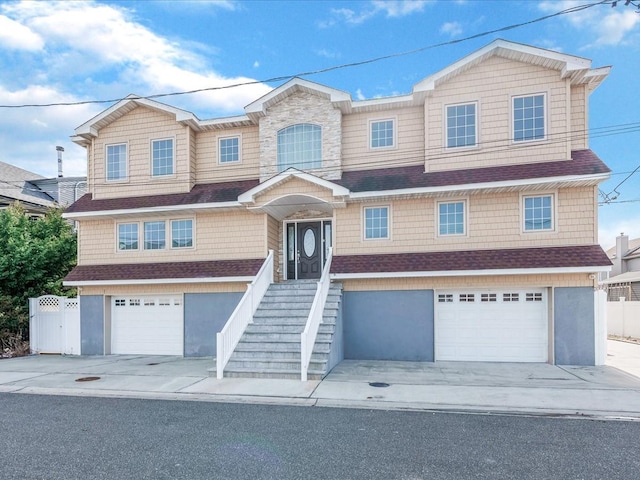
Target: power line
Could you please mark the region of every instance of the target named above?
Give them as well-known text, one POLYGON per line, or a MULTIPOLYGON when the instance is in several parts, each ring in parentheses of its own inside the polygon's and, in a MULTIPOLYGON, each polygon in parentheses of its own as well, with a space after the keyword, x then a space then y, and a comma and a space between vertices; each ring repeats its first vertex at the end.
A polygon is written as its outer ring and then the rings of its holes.
MULTIPOLYGON (((322 168, 323 173, 344 172, 344 163, 354 163, 358 170, 399 167, 452 158, 459 159, 481 155, 499 154, 512 151, 516 148, 510 138, 478 142, 474 148, 460 151, 445 151, 444 146, 410 149, 398 149, 394 151, 386 151, 376 160, 371 157, 380 155, 369 152, 358 155, 342 156, 342 165, 322 168)), ((582 138, 588 134, 592 137, 612 136, 640 131, 640 122, 604 126, 586 130, 576 130, 549 135, 544 147, 563 144, 574 138, 582 138), (595 134, 589 132, 596 130, 595 134)), ((229 174, 229 181, 253 180, 259 177, 258 164, 247 169, 253 169, 253 172, 229 174)), ((212 159, 212 166, 208 168, 198 168, 197 172, 200 178, 206 175, 220 174, 225 171, 227 167, 217 166, 217 160, 212 159)), ((540 148, 540 144, 535 143, 517 145, 518 151, 540 148)), ((136 182, 136 186, 158 185, 158 181, 136 182)), ((629 172, 612 173, 616 175, 631 174, 619 186, 639 169, 629 172)), ((174 179, 179 180, 189 173, 176 173, 174 179)), ((14 187, 23 188, 24 184, 17 181, 14 187)), ((323 165, 328 159, 321 159, 323 165)), ((305 165, 298 165, 304 170, 305 165)), ((9 185, 7 181, 0 181, 9 185)), ((42 190, 30 189, 39 192, 42 190)), ((607 196, 602 192, 602 197, 607 196)))
MULTIPOLYGON (((312 76, 337 70, 365 65, 391 59, 417 54, 432 49, 461 43, 497 33, 503 32, 544 21, 556 17, 585 10, 599 5, 617 3, 610 0, 602 0, 598 2, 570 7, 561 11, 531 20, 507 26, 458 39, 438 43, 403 52, 395 53, 355 62, 337 65, 325 68, 302 72, 292 75, 284 75, 262 80, 256 80, 221 86, 201 88, 192 90, 133 97, 135 99, 153 99, 176 96, 187 95, 204 92, 221 90, 257 84, 287 81, 297 77, 312 76)), ((14 109, 21 108, 33 108, 67 106, 75 106, 93 104, 116 103, 125 99, 123 98, 103 100, 91 100, 72 102, 57 102, 38 104, 0 105, 0 108, 14 109)))

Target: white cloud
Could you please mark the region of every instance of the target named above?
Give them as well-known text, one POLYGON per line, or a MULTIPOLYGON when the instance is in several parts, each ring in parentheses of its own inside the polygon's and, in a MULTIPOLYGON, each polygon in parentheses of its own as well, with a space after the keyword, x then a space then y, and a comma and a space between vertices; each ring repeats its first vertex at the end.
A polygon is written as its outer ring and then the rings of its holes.
POLYGON ((426 4, 433 2, 425 0, 374 0, 373 3, 376 11, 382 11, 386 13, 387 17, 402 17, 417 12, 422 12, 426 4))
POLYGON ((254 60, 253 67, 254 68, 259 68, 260 66, 260 62, 256 60, 255 62, 254 60))
POLYGON ((0 45, 9 49, 18 50, 36 51, 43 49, 44 43, 40 36, 27 27, 3 15, 0 15, 0 45))
POLYGON ((316 55, 326 58, 331 59, 335 59, 340 57, 340 53, 332 52, 326 49, 320 49, 315 51, 316 55))
MULTIPOLYGON (((132 12, 122 7, 83 2, 36 3, 26 2, 6 6, 5 11, 36 32, 46 41, 47 47, 58 51, 52 65, 51 72, 79 72, 68 66, 89 65, 90 72, 111 76, 114 86, 126 84, 127 91, 119 91, 115 96, 123 96, 129 93, 150 94, 228 86, 236 84, 253 82, 253 79, 242 77, 226 77, 212 70, 205 57, 184 48, 179 43, 160 36, 132 19, 132 12)), ((180 99, 185 107, 196 106, 208 111, 239 112, 246 104, 268 92, 271 87, 258 83, 250 85, 199 94, 197 104, 186 97, 180 99)))
POLYGON ((440 33, 446 34, 452 37, 458 36, 463 33, 462 25, 458 22, 447 22, 442 25, 440 29, 440 33))
MULTIPOLYGON (((578 30, 590 32, 596 36, 595 40, 585 47, 624 44, 633 33, 640 33, 640 17, 632 6, 626 6, 621 0, 615 8, 611 8, 610 4, 597 5, 593 7, 567 14, 560 17, 578 30)), ((546 13, 554 13, 584 4, 583 2, 571 0, 559 1, 544 1, 539 4, 539 8, 546 13)))
POLYGON ((361 24, 370 19, 380 14, 384 15, 388 18, 398 18, 413 14, 413 13, 422 12, 427 4, 433 3, 433 0, 373 0, 358 12, 348 8, 331 9, 332 19, 319 22, 319 28, 327 28, 335 25, 340 22, 355 25, 361 24))
POLYGON ((363 94, 361 89, 359 87, 356 91, 356 96, 357 100, 361 101, 366 99, 365 95, 363 94))

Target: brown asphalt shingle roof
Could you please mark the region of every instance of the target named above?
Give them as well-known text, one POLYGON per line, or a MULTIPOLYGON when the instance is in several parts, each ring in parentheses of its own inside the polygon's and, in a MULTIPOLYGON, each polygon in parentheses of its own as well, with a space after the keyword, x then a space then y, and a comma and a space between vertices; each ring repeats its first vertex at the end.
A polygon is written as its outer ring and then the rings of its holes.
MULTIPOLYGON (((415 166, 344 172, 341 180, 334 181, 354 192, 382 191, 398 189, 450 186, 490 182, 521 180, 576 175, 597 175, 610 172, 609 168, 590 150, 572 151, 572 160, 503 166, 425 173, 422 165, 415 166)), ((237 201, 239 195, 258 185, 259 179, 196 185, 187 193, 93 200, 91 194, 87 194, 66 209, 66 213, 92 212, 195 204, 237 201)))
POLYGON ((511 165, 459 170, 425 173, 422 165, 414 166, 362 171, 344 172, 341 180, 336 182, 354 192, 377 191, 426 187, 435 187, 529 179, 534 179, 575 175, 596 175, 610 172, 610 170, 594 152, 590 150, 572 151, 572 160, 538 163, 511 165))
POLYGON ((242 260, 232 260, 188 262, 146 263, 102 265, 88 265, 76 266, 63 281, 70 282, 91 281, 136 280, 183 279, 230 277, 250 277, 256 275, 264 262, 264 259, 246 259, 242 260))
POLYGON ((576 246, 479 250, 369 255, 334 256, 331 265, 331 274, 355 274, 378 273, 491 270, 500 269, 561 268, 610 266, 611 262, 598 244, 590 246, 576 246))
MULTIPOLYGON (((450 252, 429 252, 394 254, 334 256, 331 267, 331 274, 349 274, 452 271, 510 269, 590 267, 609 266, 611 263, 599 245, 582 246, 456 251, 450 252)), ((178 284, 181 279, 230 277, 249 277, 256 276, 265 259, 239 260, 102 265, 85 265, 75 267, 65 279, 66 282, 175 279, 178 284)))
POLYGON ((91 194, 85 195, 65 210, 66 213, 118 210, 180 205, 188 205, 208 203, 229 202, 237 201, 239 195, 259 184, 258 179, 195 185, 190 192, 186 193, 116 198, 93 200, 91 194))

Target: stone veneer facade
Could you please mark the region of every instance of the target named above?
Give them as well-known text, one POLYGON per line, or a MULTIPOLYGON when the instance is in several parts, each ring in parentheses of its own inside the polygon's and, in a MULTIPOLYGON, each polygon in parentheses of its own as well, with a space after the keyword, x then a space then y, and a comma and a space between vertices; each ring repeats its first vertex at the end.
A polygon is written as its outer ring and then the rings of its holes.
POLYGON ((269 108, 267 115, 261 118, 259 123, 260 161, 260 181, 267 180, 278 173, 277 158, 277 134, 279 130, 295 124, 307 123, 322 126, 322 157, 323 165, 322 169, 308 171, 313 174, 328 180, 333 180, 341 178, 341 172, 342 114, 340 110, 334 107, 327 98, 300 91, 293 94, 281 102, 269 108))

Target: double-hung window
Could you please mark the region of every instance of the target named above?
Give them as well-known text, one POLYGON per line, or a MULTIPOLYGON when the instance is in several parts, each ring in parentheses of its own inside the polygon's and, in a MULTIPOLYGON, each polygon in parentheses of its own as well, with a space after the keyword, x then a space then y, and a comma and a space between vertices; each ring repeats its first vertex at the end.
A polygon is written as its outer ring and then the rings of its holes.
POLYGON ((525 232, 546 231, 550 231, 554 229, 554 207, 553 203, 554 197, 550 194, 545 195, 523 196, 523 229, 525 232))
POLYGON ((454 105, 446 107, 446 127, 447 137, 446 144, 447 148, 468 147, 476 146, 477 129, 476 106, 475 102, 468 104, 454 105))
POLYGON ((118 250, 121 251, 134 250, 138 250, 139 240, 138 223, 123 223, 117 225, 118 243, 118 250))
POLYGON ((364 207, 364 238, 368 240, 373 239, 389 239, 389 206, 382 206, 380 207, 364 207))
POLYGON ((438 232, 439 236, 458 235, 463 235, 466 233, 465 224, 465 201, 456 201, 454 202, 438 202, 438 232))
POLYGON ((174 143, 173 139, 163 139, 161 140, 153 140, 151 145, 152 153, 152 176, 156 177, 161 176, 174 175, 174 143))
POLYGON ((395 146, 395 123, 393 119, 387 119, 383 120, 370 121, 370 148, 374 149, 381 148, 391 148, 395 146))
POLYGON ((182 220, 171 220, 171 233, 172 237, 171 248, 186 248, 193 247, 193 221, 190 219, 186 219, 182 220))
POLYGON ((320 126, 311 124, 297 124, 285 128, 277 132, 277 159, 278 171, 283 171, 292 167, 302 170, 317 169, 322 167, 322 130, 320 126))
POLYGON ((106 145, 106 180, 109 181, 125 180, 127 177, 127 145, 125 144, 106 145))
POLYGON ((144 222, 144 250, 157 250, 164 249, 166 244, 165 235, 165 221, 154 221, 150 222, 144 222))
POLYGON ((240 161, 240 138, 236 136, 235 137, 221 138, 219 140, 219 163, 222 164, 236 163, 240 161))
POLYGON ((513 138, 514 142, 532 141, 545 139, 545 94, 537 94, 537 95, 513 97, 513 138))

